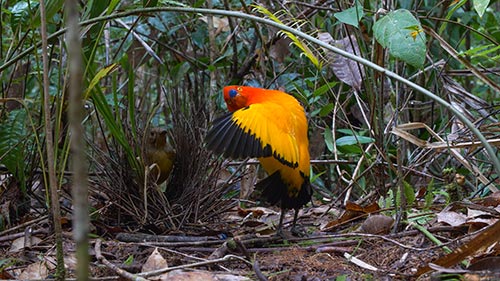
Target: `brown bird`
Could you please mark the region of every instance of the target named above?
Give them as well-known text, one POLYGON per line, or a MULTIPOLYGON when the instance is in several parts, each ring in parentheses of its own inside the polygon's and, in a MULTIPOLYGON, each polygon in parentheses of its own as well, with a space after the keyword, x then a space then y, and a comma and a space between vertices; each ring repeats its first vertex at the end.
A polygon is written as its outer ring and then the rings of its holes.
POLYGON ((167 146, 166 135, 167 131, 163 129, 159 128, 152 128, 149 132, 147 139, 145 150, 145 161, 148 167, 153 165, 151 172, 153 179, 155 179, 157 184, 159 185, 166 181, 170 174, 173 169, 176 155, 175 151, 167 146))

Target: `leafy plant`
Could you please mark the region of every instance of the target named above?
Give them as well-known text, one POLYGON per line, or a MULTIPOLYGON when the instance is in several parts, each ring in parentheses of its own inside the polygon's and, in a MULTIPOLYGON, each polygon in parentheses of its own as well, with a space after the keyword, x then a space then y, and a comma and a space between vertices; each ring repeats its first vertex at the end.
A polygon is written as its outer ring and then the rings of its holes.
POLYGON ((5 165, 9 172, 15 176, 23 193, 26 194, 26 170, 27 168, 25 160, 25 151, 28 147, 29 140, 27 134, 26 125, 25 127, 27 114, 25 109, 18 109, 8 112, 6 118, 0 122, 0 164, 5 165))

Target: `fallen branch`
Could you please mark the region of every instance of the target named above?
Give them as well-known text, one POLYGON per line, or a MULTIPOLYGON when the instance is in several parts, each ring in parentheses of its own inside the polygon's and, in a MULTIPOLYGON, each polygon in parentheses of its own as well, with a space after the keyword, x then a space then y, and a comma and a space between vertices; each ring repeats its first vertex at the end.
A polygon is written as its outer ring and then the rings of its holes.
POLYGON ((187 236, 165 235, 155 235, 139 233, 125 233, 124 232, 116 234, 116 239, 123 242, 196 242, 203 241, 203 242, 211 240, 212 241, 216 241, 221 242, 214 237, 202 236, 204 237, 196 236, 187 236))

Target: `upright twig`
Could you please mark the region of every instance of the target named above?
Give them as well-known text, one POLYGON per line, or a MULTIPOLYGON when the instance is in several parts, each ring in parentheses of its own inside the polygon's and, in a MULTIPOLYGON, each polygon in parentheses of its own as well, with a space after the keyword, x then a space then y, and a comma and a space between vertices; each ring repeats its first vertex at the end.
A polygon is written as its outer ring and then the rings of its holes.
POLYGON ((49 180, 48 187, 50 191, 50 196, 51 208, 53 219, 53 224, 55 235, 57 264, 56 271, 56 279, 60 280, 64 280, 65 276, 64 259, 63 253, 61 221, 57 179, 55 172, 54 149, 52 128, 51 121, 50 98, 49 87, 49 60, 47 51, 48 49, 48 41, 46 21, 46 13, 44 0, 41 0, 39 4, 40 9, 41 21, 42 54, 43 74, 43 102, 45 126, 46 144, 46 152, 48 171, 48 178, 49 180))
POLYGON ((76 245, 76 251, 77 265, 76 270, 77 280, 88 280, 89 274, 89 266, 90 260, 88 251, 89 245, 88 237, 89 229, 88 191, 87 180, 88 180, 86 159, 85 154, 84 129, 82 123, 84 113, 82 97, 82 72, 83 68, 80 35, 78 4, 78 0, 66 0, 66 24, 68 28, 67 38, 68 54, 69 80, 69 107, 68 116, 71 135, 70 138, 70 144, 72 156, 72 166, 73 170, 72 185, 74 213, 73 214, 73 235, 76 245))

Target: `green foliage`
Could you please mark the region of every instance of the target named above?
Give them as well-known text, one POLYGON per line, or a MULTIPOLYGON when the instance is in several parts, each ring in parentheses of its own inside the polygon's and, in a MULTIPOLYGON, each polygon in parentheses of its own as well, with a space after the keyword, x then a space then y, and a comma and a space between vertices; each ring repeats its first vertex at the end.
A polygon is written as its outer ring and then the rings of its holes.
MULTIPOLYGON (((135 171, 140 173, 142 169, 136 157, 137 152, 131 147, 129 142, 128 142, 124 127, 122 126, 121 121, 118 116, 113 113, 114 111, 113 105, 109 104, 101 88, 97 87, 94 87, 98 81, 106 77, 115 68, 115 64, 102 69, 101 69, 91 82, 87 91, 90 95, 97 110, 102 116, 111 136, 119 143, 124 150, 130 165, 135 171)), ((133 118, 134 114, 134 107, 129 107, 129 113, 133 118)))
POLYGON ((408 206, 412 206, 412 205, 415 201, 416 197, 415 196, 415 191, 411 184, 406 181, 403 181, 403 189, 407 203, 408 206))
POLYGON ((25 181, 26 179, 25 151, 27 148, 27 133, 25 126, 27 114, 24 109, 18 109, 9 112, 4 120, 0 121, 0 164, 2 164, 15 176, 21 187, 24 194, 26 191, 25 181))
POLYGON ((420 22, 407 10, 397 10, 390 12, 381 19, 375 22, 373 28, 375 37, 378 43, 389 50, 391 55, 408 63, 409 64, 418 68, 422 67, 425 59, 426 47, 426 41, 420 22))
POLYGON ((364 14, 363 10, 363 6, 358 3, 356 3, 356 5, 341 12, 335 13, 333 17, 337 18, 340 22, 354 26, 357 28, 359 27, 359 23, 362 18, 363 18, 364 14))
POLYGON ((434 187, 434 179, 431 179, 427 187, 426 193, 424 199, 425 204, 424 205, 424 210, 428 210, 432 205, 434 198, 435 194, 434 193, 435 188, 434 187))
POLYGON ((345 281, 349 280, 348 275, 346 274, 342 274, 338 276, 336 276, 335 280, 338 281, 345 281))
POLYGON ((134 261, 134 255, 129 255, 125 261, 124 260, 123 265, 128 266, 132 265, 134 261))

